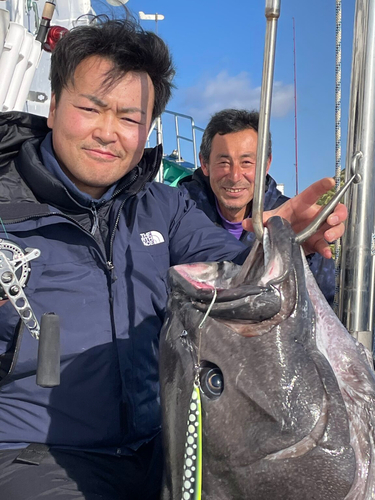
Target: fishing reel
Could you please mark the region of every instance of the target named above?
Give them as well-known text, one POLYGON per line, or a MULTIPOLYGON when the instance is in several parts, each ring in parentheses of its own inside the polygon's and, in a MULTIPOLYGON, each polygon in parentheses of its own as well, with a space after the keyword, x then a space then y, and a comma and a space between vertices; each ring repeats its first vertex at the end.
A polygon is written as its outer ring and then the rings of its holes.
POLYGON ((38 339, 40 331, 39 324, 33 312, 26 296, 23 290, 28 280, 30 273, 30 261, 40 256, 40 251, 37 249, 27 249, 24 251, 15 243, 9 240, 0 239, 0 300, 9 299, 12 304, 34 338, 38 339))
POLYGON ((30 266, 29 261, 38 257, 40 254, 39 250, 26 249, 24 252, 16 243, 7 240, 0 239, 0 251, 5 262, 4 256, 11 267, 12 271, 5 271, 2 265, 0 272, 0 300, 4 300, 8 298, 8 294, 15 296, 18 292, 18 286, 24 288, 28 280, 30 273, 30 266), (13 283, 13 279, 12 272, 14 273, 18 283, 13 283), (4 290, 7 289, 8 293, 4 290))
POLYGON ((53 313, 43 314, 40 325, 23 290, 29 278, 31 270, 30 261, 39 257, 41 253, 38 249, 27 248, 24 250, 17 244, 7 239, 0 239, 0 300, 9 300, 25 325, 35 339, 39 340, 38 353, 38 361, 36 377, 37 384, 43 387, 52 387, 59 384, 60 378, 59 320, 58 316, 53 313))

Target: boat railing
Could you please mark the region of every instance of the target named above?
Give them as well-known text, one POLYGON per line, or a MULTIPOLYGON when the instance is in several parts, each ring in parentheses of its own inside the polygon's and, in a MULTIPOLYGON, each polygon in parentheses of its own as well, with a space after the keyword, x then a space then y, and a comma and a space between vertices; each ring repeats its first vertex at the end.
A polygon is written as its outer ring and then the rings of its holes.
POLYGON ((180 162, 184 161, 182 157, 181 150, 181 140, 186 141, 192 145, 193 151, 193 158, 194 168, 197 168, 199 162, 197 144, 197 131, 203 134, 204 129, 196 125, 192 117, 184 114, 166 110, 163 115, 168 114, 172 116, 174 121, 175 132, 176 148, 177 157, 176 161, 180 162), (190 123, 190 136, 184 135, 180 132, 180 123, 181 119, 186 120, 190 123))
POLYGON ((160 182, 166 182, 171 184, 175 184, 179 178, 189 175, 199 166, 199 145, 204 129, 195 124, 193 117, 182 113, 166 110, 161 116, 155 120, 151 128, 148 139, 148 146, 162 144, 164 153, 163 158, 163 164, 156 179, 160 182), (168 171, 168 180, 164 174, 168 171))

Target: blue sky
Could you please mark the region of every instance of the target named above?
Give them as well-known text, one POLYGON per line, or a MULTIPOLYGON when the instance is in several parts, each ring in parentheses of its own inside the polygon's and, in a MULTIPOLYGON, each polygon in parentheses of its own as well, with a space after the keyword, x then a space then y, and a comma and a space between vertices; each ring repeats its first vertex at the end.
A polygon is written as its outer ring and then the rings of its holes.
MULTIPOLYGON (((226 107, 259 108, 266 20, 264 14, 265 0, 235 0, 231 2, 219 0, 129 0, 127 7, 137 15, 140 10, 148 14, 162 13, 166 18, 158 23, 158 34, 169 44, 177 70, 174 95, 167 109, 193 116, 197 125, 205 127, 212 113, 226 107)), ((311 2, 300 0, 282 0, 278 29, 271 129, 273 140, 273 158, 271 173, 279 183, 285 183, 285 193, 290 196, 295 194, 294 102, 293 93, 293 16, 296 27, 298 149, 299 183, 300 191, 316 180, 325 176, 333 176, 335 171, 335 16, 336 2, 332 0, 315 0, 311 2)), ((355 0, 342 0, 342 43, 343 161, 345 157, 345 145, 350 83, 351 58, 355 0)), ((110 11, 119 16, 122 8, 109 7, 105 0, 92 0, 92 4, 97 13, 110 11)), ((151 21, 141 21, 144 29, 155 30, 155 23, 151 21)), ((174 147, 166 144, 166 153, 174 147)))

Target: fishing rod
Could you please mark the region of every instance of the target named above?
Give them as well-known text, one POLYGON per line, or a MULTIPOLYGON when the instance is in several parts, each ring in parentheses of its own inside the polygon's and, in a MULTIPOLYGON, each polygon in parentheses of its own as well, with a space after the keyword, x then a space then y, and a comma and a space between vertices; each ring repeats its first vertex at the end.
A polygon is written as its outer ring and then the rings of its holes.
POLYGON ((41 253, 39 249, 33 248, 28 248, 24 250, 16 243, 8 239, 0 239, 0 301, 8 300, 19 316, 23 324, 28 330, 34 339, 38 341, 38 353, 36 377, 36 383, 43 387, 53 387, 60 384, 60 336, 59 317, 53 313, 46 313, 42 315, 40 325, 36 317, 24 290, 31 272, 31 261, 40 257, 41 253))
POLYGON ((295 180, 296 184, 295 189, 295 193, 297 196, 299 192, 298 181, 298 138, 297 115, 297 84, 296 61, 296 45, 295 24, 295 20, 293 16, 293 52, 294 86, 294 121, 295 135, 294 139, 295 145, 295 180))
POLYGON ((36 36, 36 40, 42 44, 45 42, 52 18, 55 10, 56 4, 56 0, 47 0, 45 3, 44 8, 42 13, 42 17, 40 22, 38 31, 36 36))

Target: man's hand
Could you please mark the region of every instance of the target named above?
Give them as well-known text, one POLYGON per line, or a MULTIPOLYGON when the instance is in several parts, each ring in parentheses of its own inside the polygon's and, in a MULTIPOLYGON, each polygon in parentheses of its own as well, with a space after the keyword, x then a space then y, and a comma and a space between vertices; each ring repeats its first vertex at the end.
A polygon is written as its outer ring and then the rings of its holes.
MULTIPOLYGON (((266 222, 272 216, 277 215, 282 217, 290 222, 294 231, 297 234, 310 224, 315 218, 317 214, 321 211, 322 207, 316 204, 318 199, 335 185, 334 179, 330 178, 325 178, 316 182, 307 188, 301 193, 274 210, 264 212, 262 221, 266 222)), ((332 254, 328 242, 332 242, 342 236, 345 230, 344 223, 347 217, 347 209, 343 204, 339 204, 318 231, 306 241, 303 245, 306 254, 317 252, 327 258, 331 258, 332 254)), ((253 231, 252 219, 245 219, 243 223, 244 230, 253 231)))

